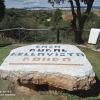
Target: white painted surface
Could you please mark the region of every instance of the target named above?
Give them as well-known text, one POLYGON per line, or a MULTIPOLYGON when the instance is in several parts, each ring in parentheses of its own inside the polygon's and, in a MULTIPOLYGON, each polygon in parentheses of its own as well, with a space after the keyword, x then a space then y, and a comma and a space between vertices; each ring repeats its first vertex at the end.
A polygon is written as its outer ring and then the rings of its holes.
POLYGON ((88 43, 92 44, 96 44, 97 43, 97 39, 98 39, 100 33, 100 29, 98 29, 92 28, 90 32, 88 43))
POLYGON ((35 45, 31 45, 17 48, 11 51, 9 55, 8 56, 0 67, 0 70, 15 71, 22 71, 28 72, 37 71, 43 73, 59 73, 74 76, 78 77, 89 76, 94 75, 94 73, 91 65, 87 59, 86 58, 85 54, 79 50, 76 46, 72 45, 60 44, 47 44, 41 45, 43 44, 39 44, 35 45), (40 56, 37 54, 41 52, 37 51, 40 49, 44 49, 43 54, 44 52, 44 56, 40 55, 40 56), (56 49, 60 49, 60 52, 54 52, 55 47, 56 49), (20 53, 22 53, 22 55, 20 56, 17 55, 20 53), (47 53, 52 54, 51 56, 49 55, 48 57, 47 53), (35 55, 30 56, 33 52, 35 55), (26 52, 29 55, 25 56, 26 52), (61 55, 62 53, 66 54, 62 56, 61 55), (69 53, 74 53, 71 55, 69 55, 69 53), (46 48, 42 46, 47 46, 47 48, 46 48), (58 53, 58 55, 54 55, 57 53, 58 53), (44 50, 48 50, 47 52, 44 50), (66 52, 62 51, 65 50, 66 52), (35 59, 38 58, 40 59, 35 59), (78 52, 78 56, 77 54, 78 52))

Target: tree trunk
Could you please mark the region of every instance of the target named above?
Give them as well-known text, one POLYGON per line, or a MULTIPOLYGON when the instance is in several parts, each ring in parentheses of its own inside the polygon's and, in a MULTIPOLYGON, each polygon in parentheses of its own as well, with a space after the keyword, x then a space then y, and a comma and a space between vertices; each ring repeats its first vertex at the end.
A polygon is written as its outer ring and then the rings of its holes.
POLYGON ((74 1, 70 0, 71 7, 72 11, 71 9, 73 17, 72 23, 72 27, 74 32, 75 38, 75 42, 79 44, 83 44, 84 42, 82 38, 82 32, 81 21, 81 17, 80 4, 78 1, 77 6, 78 4, 77 11, 77 15, 74 8, 74 6, 73 2, 74 1), (78 21, 78 26, 77 23, 77 19, 78 21), (79 23, 80 23, 80 24, 79 25, 79 23))
POLYGON ((80 0, 70 0, 69 1, 71 5, 71 9, 73 17, 72 24, 72 29, 74 30, 75 38, 75 42, 79 44, 83 44, 84 42, 82 38, 82 36, 84 25, 86 21, 86 19, 87 19, 92 7, 94 0, 91 0, 89 3, 87 0, 87 6, 86 10, 83 14, 81 13, 80 0), (75 8, 74 3, 74 2, 72 1, 75 1, 77 9, 76 7, 76 12, 74 8, 75 8))
POLYGON ((83 44, 84 42, 82 38, 82 31, 80 30, 76 30, 74 31, 75 35, 75 42, 79 44, 83 44))

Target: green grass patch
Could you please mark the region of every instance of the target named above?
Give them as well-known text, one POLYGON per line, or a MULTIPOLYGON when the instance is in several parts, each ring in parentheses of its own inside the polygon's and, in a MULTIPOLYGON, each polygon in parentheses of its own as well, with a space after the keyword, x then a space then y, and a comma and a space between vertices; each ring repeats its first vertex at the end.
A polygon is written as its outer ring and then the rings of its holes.
POLYGON ((11 50, 12 49, 14 49, 10 46, 5 46, 7 47, 0 47, 0 65, 2 63, 7 56, 11 50))
MULTIPOLYGON (((59 98, 61 97, 50 95, 52 96, 48 95, 42 95, 28 96, 23 95, 21 96, 17 96, 17 95, 13 97, 0 97, 0 100, 60 100, 62 99, 58 99, 59 98)), ((65 99, 63 99, 62 100, 66 100, 66 96, 65 98, 64 96, 65 99)))
POLYGON ((80 48, 86 55, 89 60, 91 63, 96 74, 100 81, 100 53, 86 48, 80 48))

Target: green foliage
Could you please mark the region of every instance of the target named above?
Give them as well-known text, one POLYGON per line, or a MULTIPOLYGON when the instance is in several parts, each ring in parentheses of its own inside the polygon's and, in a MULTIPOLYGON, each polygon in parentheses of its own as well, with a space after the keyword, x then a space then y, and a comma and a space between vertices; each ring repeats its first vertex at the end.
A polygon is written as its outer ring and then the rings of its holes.
MULTIPOLYGON (((89 15, 91 11, 92 6, 94 2, 94 0, 69 0, 69 2, 71 6, 71 10, 73 18, 71 22, 72 25, 71 26, 74 32, 75 36, 74 35, 75 41, 75 42, 79 44, 83 44, 84 42, 83 38, 82 37, 83 30, 84 26, 85 23, 87 18, 89 15), (86 9, 83 10, 85 10, 82 14, 81 3, 82 2, 86 5, 86 9)), ((59 4, 60 6, 61 2, 64 3, 65 3, 66 0, 48 0, 48 2, 52 4, 53 7, 55 4, 59 4)))
POLYGON ((4 47, 5 46, 13 44, 12 43, 9 38, 2 38, 0 35, 0 47, 4 47))
POLYGON ((61 27, 60 26, 60 24, 62 20, 62 11, 59 9, 57 9, 54 13, 51 19, 51 23, 53 23, 51 25, 57 28, 61 27))
MULTIPOLYGON (((71 1, 71 0, 48 0, 48 2, 52 4, 53 7, 55 4, 59 4, 57 5, 62 4, 63 4, 63 3, 71 1)), ((91 2, 92 1, 94 0, 80 0, 78 1, 85 3, 83 4, 87 4, 91 2)), ((74 1, 76 0, 73 0, 74 1)))
POLYGON ((91 12, 85 24, 85 29, 98 28, 100 28, 100 16, 97 15, 92 12, 91 12))
POLYGON ((9 45, 13 44, 9 41, 5 40, 1 41, 0 42, 0 47, 3 47, 9 45))
MULTIPOLYGON (((6 13, 4 18, 0 24, 0 29, 14 28, 18 27, 31 28, 43 28, 62 27, 60 28, 66 27, 66 30, 64 31, 60 31, 60 37, 61 43, 74 43, 74 33, 70 31, 67 30, 71 28, 70 26, 71 26, 70 20, 64 21, 62 18, 62 14, 66 12, 66 15, 72 12, 68 10, 67 12, 62 10, 57 9, 57 10, 52 11, 48 10, 49 11, 43 10, 34 10, 16 9, 6 9, 6 13), (50 21, 46 21, 49 19, 50 19, 50 21)), ((16 30, 12 31, 7 31, 4 33, 5 38, 11 38, 12 42, 14 41, 17 42, 21 40, 21 42, 52 42, 56 42, 57 35, 55 30, 51 31, 23 31, 16 30)), ((100 28, 100 16, 97 15, 93 13, 92 12, 87 20, 84 28, 87 30, 89 30, 94 27, 99 28, 100 28)), ((89 36, 89 33, 91 32, 84 32, 83 37, 84 40, 87 41, 89 36)), ((0 32, 0 34, 4 34, 3 33, 0 32)), ((0 39, 1 41, 1 37, 0 39)))
POLYGON ((88 41, 89 36, 91 28, 100 28, 100 16, 99 16, 96 14, 92 12, 91 12, 85 24, 84 29, 85 30, 87 30, 85 31, 84 30, 83 37, 85 41, 88 41), (87 31, 88 29, 88 32, 86 32, 87 31))
POLYGON ((1 24, 0 22, 0 27, 1 29, 10 28, 22 27, 29 28, 40 28, 40 24, 41 25, 45 28, 46 26, 44 24, 47 18, 51 17, 52 16, 52 12, 43 11, 39 11, 35 10, 37 11, 34 10, 30 11, 22 9, 17 9, 11 8, 13 9, 6 9, 6 12, 5 17, 2 22, 1 24))
MULTIPOLYGON (((35 10, 31 11, 30 11, 22 9, 7 9, 6 12, 5 18, 3 20, 0 24, 0 29, 16 28, 17 27, 32 28, 46 28, 50 26, 49 24, 51 24, 47 22, 47 19, 51 17, 52 16, 52 12, 50 11, 46 12, 48 11, 36 11, 38 10, 34 11, 35 10)), ((47 40, 46 37, 48 35, 42 35, 41 33, 41 38, 39 35, 41 32, 35 31, 24 31, 14 30, 12 31, 6 31, 4 35, 5 35, 5 37, 14 39, 16 41, 20 39, 25 42, 27 41, 29 42, 39 40, 37 41, 47 40), (37 34, 38 36, 35 35, 37 34)), ((48 32, 48 31, 44 33, 47 34, 48 32)), ((42 32, 42 34, 43 33, 45 32, 42 32)), ((2 34, 1 32, 0 34, 2 34)))

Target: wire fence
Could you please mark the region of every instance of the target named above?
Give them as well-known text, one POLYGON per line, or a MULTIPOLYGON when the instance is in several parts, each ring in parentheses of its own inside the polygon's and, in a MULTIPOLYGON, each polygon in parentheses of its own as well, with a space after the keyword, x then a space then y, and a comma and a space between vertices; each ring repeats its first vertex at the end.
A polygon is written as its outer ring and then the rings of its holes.
MULTIPOLYGON (((32 42, 37 43, 67 43, 65 42, 70 43, 70 42, 73 43, 74 41, 74 37, 73 30, 70 28, 64 28, 54 29, 50 28, 46 29, 35 29, 19 28, 13 28, 9 29, 4 29, 0 30, 0 38, 3 42, 4 41, 7 39, 7 41, 11 41, 13 43, 19 42, 20 43, 25 43, 27 42, 32 43, 30 42, 34 43, 32 42)), ((87 40, 90 32, 90 30, 83 30, 86 34, 83 35, 84 40, 87 40)))

